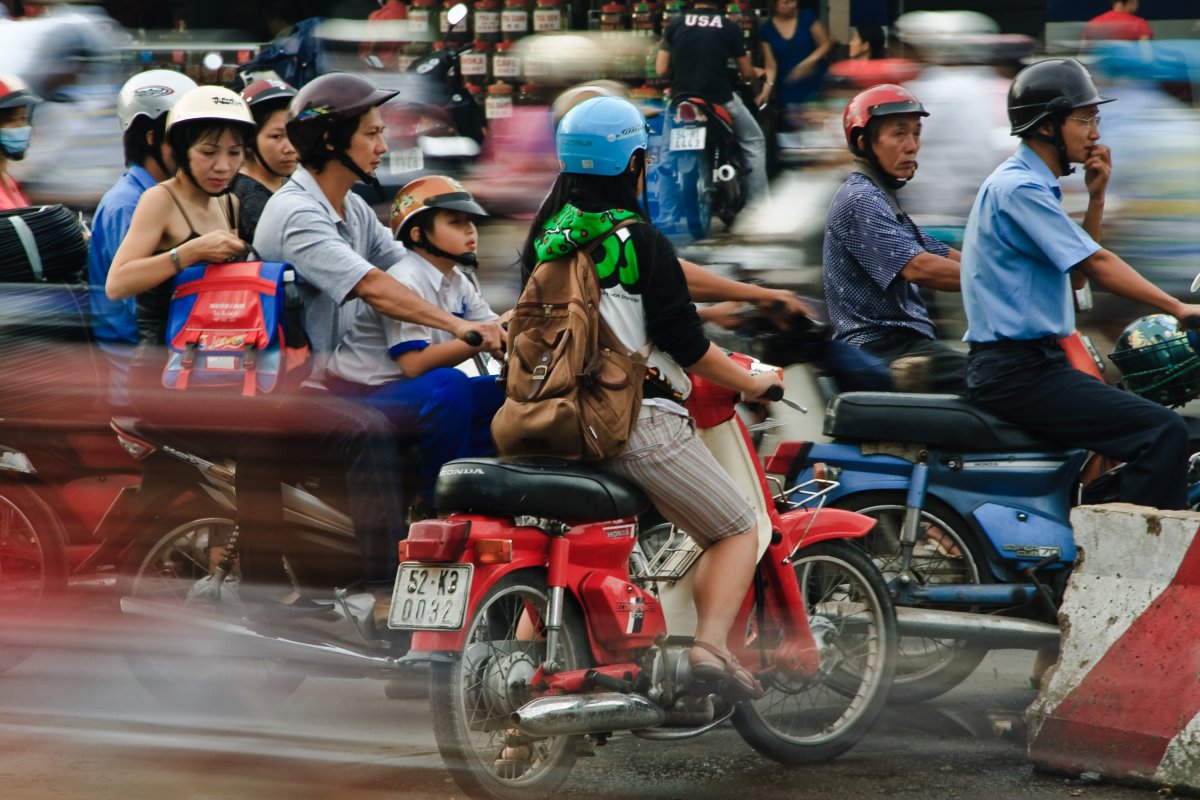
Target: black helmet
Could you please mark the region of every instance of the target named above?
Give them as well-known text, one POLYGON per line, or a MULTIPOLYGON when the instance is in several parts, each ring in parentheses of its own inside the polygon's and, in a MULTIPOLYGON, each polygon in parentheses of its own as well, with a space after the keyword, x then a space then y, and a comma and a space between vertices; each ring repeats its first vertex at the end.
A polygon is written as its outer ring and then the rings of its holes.
POLYGON ((323 146, 324 135, 339 123, 357 117, 372 108, 382 105, 399 93, 381 89, 368 79, 347 73, 328 73, 306 84, 291 101, 289 108, 289 120, 286 127, 288 136, 304 161, 323 146))
POLYGON ((1082 63, 1072 58, 1044 60, 1027 66, 1016 75, 1008 94, 1007 106, 1012 135, 1021 135, 1036 128, 1050 116, 1076 108, 1110 102, 1116 98, 1101 97, 1091 76, 1082 63))

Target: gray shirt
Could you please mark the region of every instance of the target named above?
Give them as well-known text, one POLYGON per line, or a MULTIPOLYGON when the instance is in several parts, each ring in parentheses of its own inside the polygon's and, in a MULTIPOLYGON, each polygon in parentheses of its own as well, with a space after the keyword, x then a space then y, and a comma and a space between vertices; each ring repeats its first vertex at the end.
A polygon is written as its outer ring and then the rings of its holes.
POLYGON ((305 329, 315 357, 314 376, 319 378, 329 355, 343 338, 362 302, 353 297, 353 289, 374 268, 386 269, 404 256, 407 251, 381 222, 366 201, 352 192, 347 192, 344 201, 345 219, 337 214, 310 172, 302 167, 268 201, 259 220, 253 244, 262 260, 290 262, 296 269, 305 305, 305 329))
MULTIPOLYGON (((375 386, 406 379, 395 360, 402 354, 452 340, 453 335, 443 330, 387 318, 362 302, 357 312, 352 325, 326 365, 329 373, 349 382, 375 386)), ((388 274, 410 289, 419 297, 434 306, 466 320, 491 321, 497 318, 470 278, 456 266, 445 275, 419 254, 411 252, 389 269, 388 274)))

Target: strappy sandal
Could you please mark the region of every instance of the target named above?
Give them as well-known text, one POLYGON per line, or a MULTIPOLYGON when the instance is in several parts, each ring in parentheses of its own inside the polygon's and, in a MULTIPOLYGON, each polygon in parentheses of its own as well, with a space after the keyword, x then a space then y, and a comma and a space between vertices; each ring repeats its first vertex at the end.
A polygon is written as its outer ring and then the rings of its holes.
POLYGON ((695 640, 689 658, 689 663, 693 676, 700 681, 721 684, 728 690, 724 693, 732 698, 740 700, 761 698, 765 693, 761 685, 753 675, 730 653, 701 640, 695 640), (693 659, 698 648, 716 657, 718 662, 693 659))

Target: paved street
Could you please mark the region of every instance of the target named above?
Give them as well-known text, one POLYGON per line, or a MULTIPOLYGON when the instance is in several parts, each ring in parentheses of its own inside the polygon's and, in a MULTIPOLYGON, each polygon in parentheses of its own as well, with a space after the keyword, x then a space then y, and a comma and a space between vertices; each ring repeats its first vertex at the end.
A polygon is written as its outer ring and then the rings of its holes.
MULTIPOLYGON (((0 795, 7 800, 318 800, 370 800, 401 796, 418 800, 462 797, 443 770, 432 739, 428 709, 419 680, 409 686, 413 699, 387 700, 378 682, 309 678, 289 699, 264 713, 221 714, 213 706, 184 712, 166 706, 139 686, 119 654, 83 652, 67 648, 41 651, 0 678, 0 795)), ((1033 654, 1010 652, 991 655, 970 681, 939 700, 919 706, 891 706, 875 730, 851 752, 832 764, 800 769, 786 768, 757 756, 728 727, 688 743, 649 742, 627 735, 615 739, 593 759, 581 759, 562 796, 573 798, 743 798, 751 793, 762 800, 831 797, 962 798, 1077 797, 1150 800, 1154 792, 1035 774, 1025 759, 1022 711, 1035 695, 1026 682, 1033 654)))

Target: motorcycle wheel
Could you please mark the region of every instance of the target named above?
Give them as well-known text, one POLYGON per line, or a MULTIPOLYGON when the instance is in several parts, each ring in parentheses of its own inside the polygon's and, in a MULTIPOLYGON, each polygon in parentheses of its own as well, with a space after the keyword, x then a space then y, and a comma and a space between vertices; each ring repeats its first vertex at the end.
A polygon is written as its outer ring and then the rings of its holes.
MULTIPOLYGON (((185 641, 167 641, 159 648, 126 652, 125 659, 140 684, 168 705, 190 708, 269 706, 283 700, 297 689, 306 676, 283 660, 242 658, 230 655, 212 654, 185 641)), ((225 541, 234 528, 234 521, 219 509, 202 501, 187 504, 159 521, 158 531, 133 543, 122 562, 121 596, 188 606, 190 591, 210 572, 208 550, 210 541, 225 541)), ((232 592, 225 601, 204 601, 206 611, 224 611, 240 618, 241 603, 232 592)))
POLYGON ((712 176, 707 154, 695 160, 696 168, 680 173, 681 189, 681 200, 689 234, 698 241, 707 238, 710 231, 712 215, 712 176))
MULTIPOLYGON (((548 607, 544 572, 525 570, 501 578, 485 595, 466 624, 467 636, 461 657, 451 663, 431 664, 431 704, 435 739, 446 766, 460 788, 470 797, 521 800, 549 796, 566 780, 574 764, 581 737, 564 735, 530 740, 511 727, 509 715, 532 698, 527 683, 546 656, 541 633, 517 632, 520 621, 544 619, 548 607), (499 759, 505 748, 527 748, 528 759, 499 759)), ((557 657, 564 670, 583 669, 590 661, 586 634, 581 615, 569 594, 563 608, 563 625, 557 657)))
MULTIPOLYGON (((754 701, 743 701, 736 708, 732 720, 741 737, 758 752, 784 764, 808 764, 829 761, 849 749, 865 735, 885 707, 894 672, 897 638, 895 616, 887 589, 877 568, 859 549, 843 541, 826 541, 801 549, 792 561, 808 613, 809 623, 822 654, 818 674, 806 679, 792 679, 779 672, 761 675, 766 695, 754 701)), ((746 646, 754 648, 751 636, 761 638, 769 649, 780 634, 780 626, 773 625, 768 615, 760 625, 752 608, 746 646)))
MULTIPOLYGON (((47 608, 65 587, 67 569, 65 535, 61 522, 46 502, 30 487, 14 482, 2 482, 0 486, 0 610, 6 618, 22 625, 47 608)), ((2 632, 7 626, 0 626, 0 673, 10 669, 26 659, 31 651, 16 640, 6 639, 2 632)))
MULTIPOLYGON (((961 517, 943 503, 930 499, 922 513, 924 540, 918 539, 911 567, 922 583, 982 584, 992 582, 978 539, 961 517)), ((891 695, 892 700, 902 703, 919 703, 939 696, 960 684, 972 674, 989 651, 987 647, 958 640, 921 637, 901 637, 895 680, 891 695)), ((877 526, 864 537, 854 540, 875 562, 887 580, 893 579, 899 571, 899 540, 906 511, 904 493, 880 491, 854 495, 834 503, 837 507, 856 512, 877 520, 877 526)))

